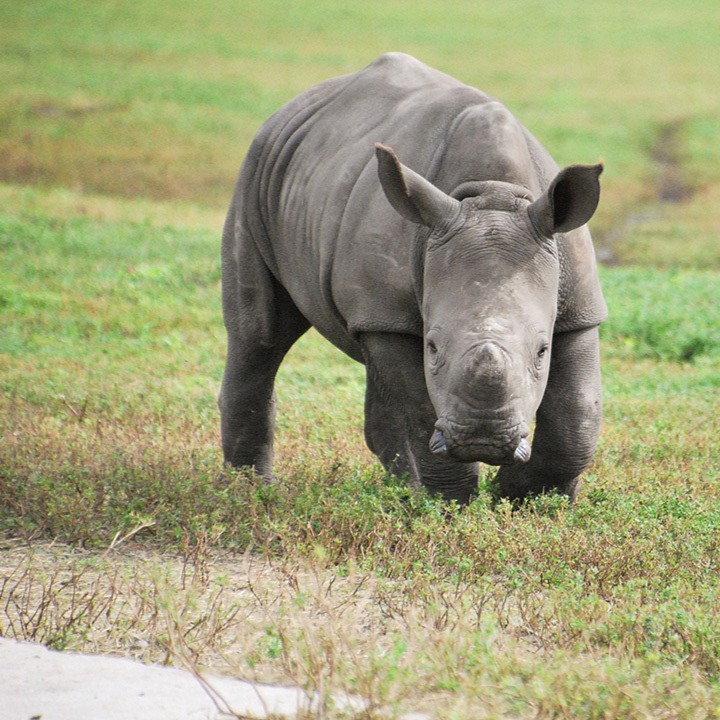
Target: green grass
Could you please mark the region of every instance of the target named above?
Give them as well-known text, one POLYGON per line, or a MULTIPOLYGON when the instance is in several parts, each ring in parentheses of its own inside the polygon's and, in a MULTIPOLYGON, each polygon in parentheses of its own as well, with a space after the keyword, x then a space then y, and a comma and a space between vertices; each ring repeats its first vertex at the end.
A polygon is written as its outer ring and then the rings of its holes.
POLYGON ((631 359, 650 358, 673 361, 716 360, 720 351, 720 334, 717 329, 720 315, 717 305, 717 292, 720 288, 717 272, 680 270, 662 271, 631 267, 605 271, 602 278, 604 291, 612 304, 612 317, 602 330, 604 340, 610 342, 607 353, 631 359))
POLYGON ((716 91, 718 3, 603 3, 602 8, 566 3, 413 3, 228 3, 65 3, 37 0, 0 6, 0 387, 0 635, 33 638, 59 648, 137 654, 148 661, 183 660, 268 680, 292 681, 317 690, 348 689, 391 711, 423 708, 442 718, 673 718, 720 717, 720 445, 717 436, 720 389, 720 201, 720 97, 716 91), (360 67, 390 49, 407 51, 503 99, 561 162, 606 160, 601 208, 592 225, 597 243, 619 264, 600 271, 611 315, 602 329, 605 421, 598 452, 573 507, 557 497, 541 497, 516 510, 495 501, 491 469, 482 471, 480 497, 464 511, 446 507, 384 474, 363 443, 363 370, 310 331, 292 350, 278 378, 277 486, 222 468, 216 402, 226 343, 220 314, 219 239, 223 215, 243 153, 258 126, 273 110, 310 83, 360 67), (679 202, 662 202, 659 189, 671 177, 686 193, 679 202), (148 562, 138 549, 182 557, 148 562))

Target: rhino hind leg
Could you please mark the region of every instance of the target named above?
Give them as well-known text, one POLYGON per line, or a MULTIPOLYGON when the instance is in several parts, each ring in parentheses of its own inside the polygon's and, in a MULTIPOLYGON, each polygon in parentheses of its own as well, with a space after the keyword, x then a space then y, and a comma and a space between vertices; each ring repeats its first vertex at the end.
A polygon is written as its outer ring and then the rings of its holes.
POLYGON ((279 366, 291 346, 311 326, 296 307, 286 290, 276 281, 262 261, 252 243, 237 239, 225 230, 223 260, 223 309, 228 338, 227 358, 218 402, 220 407, 222 445, 225 462, 234 468, 249 467, 268 480, 272 480, 273 442, 276 408, 274 381, 279 366))
POLYGON ((598 328, 594 328, 558 334, 554 337, 550 374, 546 390, 537 414, 530 461, 526 464, 501 467, 496 477, 502 497, 512 500, 520 500, 545 492, 558 492, 574 500, 579 486, 579 477, 590 463, 595 452, 602 415, 598 328))
POLYGON ((219 400, 221 415, 221 431, 224 459, 226 463, 236 468, 249 467, 267 480, 272 480, 273 443, 276 409, 276 398, 274 390, 274 380, 281 361, 293 342, 285 343, 270 348, 257 346, 254 339, 240 336, 228 340, 228 357, 222 383, 219 400))
POLYGON ((432 493, 440 495, 447 500, 455 500, 463 504, 469 502, 477 490, 478 468, 477 463, 462 463, 440 458, 430 451, 429 442, 434 429, 435 412, 427 392, 424 377, 422 340, 414 336, 390 333, 366 333, 360 337, 367 373, 367 383, 365 405, 365 436, 368 445, 387 471, 398 476, 406 476, 412 486, 423 486, 432 493))

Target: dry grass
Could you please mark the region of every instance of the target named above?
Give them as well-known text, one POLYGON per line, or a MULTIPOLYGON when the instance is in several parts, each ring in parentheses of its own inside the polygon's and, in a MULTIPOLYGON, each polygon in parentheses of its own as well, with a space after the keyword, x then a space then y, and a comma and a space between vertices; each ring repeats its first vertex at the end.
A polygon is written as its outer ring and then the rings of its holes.
MULTIPOLYGON (((488 576, 483 583, 436 583, 417 576, 408 581, 384 579, 350 566, 342 574, 318 558, 308 561, 263 557, 251 553, 239 558, 213 552, 200 543, 186 549, 180 557, 152 555, 135 547, 99 555, 55 546, 7 547, 2 554, 0 629, 4 635, 32 638, 58 648, 120 654, 154 662, 172 662, 258 680, 296 683, 325 697, 342 690, 369 699, 370 709, 363 717, 391 717, 410 710, 429 712, 442 719, 471 715, 478 718, 679 717, 712 712, 716 698, 691 665, 670 672, 648 659, 628 665, 599 645, 576 653, 583 644, 582 611, 600 619, 612 613, 612 600, 577 605, 576 634, 567 633, 568 618, 563 617, 556 596, 546 591, 511 591, 488 576)), ((328 707, 319 716, 337 717, 328 707)))
POLYGON ((16 184, 0 184, 0 204, 12 208, 17 215, 30 216, 46 213, 59 220, 85 217, 100 221, 141 224, 145 223, 155 227, 172 227, 206 232, 210 229, 218 234, 221 230, 225 214, 224 210, 214 209, 203 206, 176 202, 162 202, 139 198, 129 199, 121 203, 111 196, 91 194, 58 186, 45 191, 39 191, 31 186, 16 184))

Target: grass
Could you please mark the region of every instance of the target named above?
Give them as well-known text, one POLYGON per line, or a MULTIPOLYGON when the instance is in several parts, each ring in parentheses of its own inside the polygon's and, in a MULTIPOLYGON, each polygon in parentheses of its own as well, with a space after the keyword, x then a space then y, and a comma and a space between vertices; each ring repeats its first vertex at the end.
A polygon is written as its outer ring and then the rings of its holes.
POLYGON ((280 486, 267 487, 253 478, 222 470, 218 446, 215 396, 224 359, 213 232, 117 219, 137 211, 118 202, 111 219, 99 219, 89 198, 87 215, 67 218, 51 194, 45 213, 38 193, 0 218, 4 259, 2 442, 0 446, 0 523, 6 535, 34 545, 49 537, 79 548, 50 562, 42 548, 29 554, 10 543, 15 564, 0 591, 5 611, 0 633, 42 640, 56 647, 126 653, 157 662, 171 657, 267 680, 292 680, 315 690, 346 689, 397 709, 422 707, 449 718, 468 710, 493 716, 592 717, 688 716, 717 706, 720 665, 717 571, 720 531, 716 406, 719 383, 715 273, 608 267, 601 273, 612 316, 603 330, 606 420, 600 449, 575 507, 548 496, 516 511, 493 501, 491 475, 483 475, 481 497, 464 512, 451 511, 384 475, 362 444, 362 370, 311 333, 291 353, 279 379, 281 410, 278 444, 280 486), (227 551, 248 553, 260 576, 248 570, 247 588, 237 596, 239 561, 229 562, 227 551), (141 546, 162 553, 136 570, 141 546))
POLYGON ((719 17, 715 2, 605 3, 601 11, 565 3, 539 4, 415 3, 412 16, 394 3, 178 3, 76 5, 38 0, 1 6, 0 22, 0 257, 0 635, 32 639, 59 649, 119 653, 149 661, 193 664, 267 681, 294 682, 325 694, 344 689, 371 700, 371 718, 422 709, 440 718, 720 718, 720 446, 716 434, 720 379, 718 105, 714 74, 720 59, 712 31, 719 17), (383 473, 362 439, 363 370, 311 332, 296 345, 280 372, 276 487, 221 467, 216 399, 225 354, 219 292, 219 237, 223 213, 244 148, 266 115, 308 84, 361 66, 388 48, 406 50, 502 98, 563 162, 606 160, 601 211, 592 223, 598 247, 616 262, 600 272, 611 315, 602 329, 605 421, 598 453, 573 507, 557 497, 540 497, 516 511, 495 500, 491 469, 483 471, 479 498, 464 511, 446 507, 383 473), (672 203, 661 196, 669 182, 684 190, 672 203))

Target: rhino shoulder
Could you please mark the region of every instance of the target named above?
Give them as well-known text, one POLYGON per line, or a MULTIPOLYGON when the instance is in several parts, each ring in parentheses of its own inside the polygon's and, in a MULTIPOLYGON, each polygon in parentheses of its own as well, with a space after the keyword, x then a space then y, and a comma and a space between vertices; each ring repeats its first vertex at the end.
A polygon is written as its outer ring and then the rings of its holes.
POLYGON ((449 76, 445 75, 439 71, 427 65, 413 56, 403 52, 392 51, 382 54, 368 65, 362 72, 374 72, 380 74, 387 74, 393 83, 402 85, 404 79, 403 74, 433 76, 438 77, 442 76, 446 77, 456 85, 460 82, 449 76))
POLYGON ((593 245, 586 225, 572 232, 558 236, 558 249, 560 264, 560 277, 557 320, 555 326, 555 332, 566 332, 595 326, 607 319, 608 311, 601 287, 593 245))

